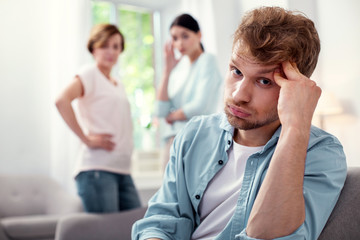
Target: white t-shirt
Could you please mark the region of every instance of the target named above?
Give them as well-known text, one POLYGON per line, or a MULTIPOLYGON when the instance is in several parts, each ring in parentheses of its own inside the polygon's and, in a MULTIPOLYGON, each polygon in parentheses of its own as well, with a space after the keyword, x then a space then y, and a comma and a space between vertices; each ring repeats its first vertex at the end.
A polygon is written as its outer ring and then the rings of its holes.
POLYGON ((263 149, 263 146, 257 147, 249 147, 238 144, 233 140, 233 146, 229 149, 228 156, 228 161, 224 167, 218 172, 208 185, 205 191, 199 206, 200 224, 192 235, 192 240, 207 240, 214 239, 225 227, 231 218, 235 210, 243 180, 243 176, 247 160, 248 160, 249 156, 263 149))
POLYGON ((80 98, 78 102, 79 114, 79 121, 86 133, 103 134, 112 134, 112 140, 115 144, 114 150, 110 151, 102 149, 92 149, 83 144, 75 174, 77 175, 80 171, 95 170, 102 170, 117 173, 126 174, 130 174, 130 165, 133 148, 133 129, 130 109, 130 105, 128 101, 124 87, 121 82, 117 81, 117 85, 112 84, 95 65, 84 67, 78 74, 84 87, 84 96, 80 98))

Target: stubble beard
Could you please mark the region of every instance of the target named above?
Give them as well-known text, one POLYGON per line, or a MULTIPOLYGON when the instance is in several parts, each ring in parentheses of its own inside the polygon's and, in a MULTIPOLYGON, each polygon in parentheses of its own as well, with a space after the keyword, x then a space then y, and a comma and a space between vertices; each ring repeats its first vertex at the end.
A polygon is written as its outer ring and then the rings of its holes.
POLYGON ((227 117, 229 123, 235 128, 241 130, 250 130, 260 128, 264 126, 268 125, 278 120, 279 119, 277 111, 277 109, 273 109, 267 113, 263 119, 259 119, 251 121, 250 120, 242 119, 233 115, 230 111, 227 106, 227 104, 225 104, 224 111, 227 117))

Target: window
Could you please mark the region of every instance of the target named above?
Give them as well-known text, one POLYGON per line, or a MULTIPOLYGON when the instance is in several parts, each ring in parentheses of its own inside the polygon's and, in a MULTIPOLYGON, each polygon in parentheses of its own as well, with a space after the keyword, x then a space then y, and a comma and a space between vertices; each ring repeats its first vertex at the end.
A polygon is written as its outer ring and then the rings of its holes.
POLYGON ((93 25, 101 23, 110 23, 111 10, 113 7, 112 3, 108 2, 102 2, 98 1, 100 2, 92 2, 92 21, 93 25))
POLYGON ((120 55, 118 65, 114 68, 124 85, 126 89, 131 108, 134 130, 134 140, 135 150, 133 160, 133 168, 135 175, 141 171, 144 176, 144 172, 161 173, 160 151, 157 148, 157 132, 152 120, 152 116, 155 98, 154 42, 153 25, 153 13, 147 10, 125 5, 115 4, 109 1, 92 1, 92 18, 93 24, 106 23, 111 23, 117 25, 124 36, 125 40, 125 51, 120 55))
POLYGON ((93 24, 104 23, 112 23, 118 26, 125 38, 125 50, 120 56, 118 65, 115 69, 117 70, 120 77, 125 86, 131 106, 132 115, 134 122, 134 137, 135 149, 147 149, 155 147, 155 128, 152 123, 152 114, 155 97, 154 76, 154 51, 153 42, 154 44, 153 30, 152 13, 146 10, 122 5, 114 6, 112 2, 98 1, 92 1, 92 8, 93 24))

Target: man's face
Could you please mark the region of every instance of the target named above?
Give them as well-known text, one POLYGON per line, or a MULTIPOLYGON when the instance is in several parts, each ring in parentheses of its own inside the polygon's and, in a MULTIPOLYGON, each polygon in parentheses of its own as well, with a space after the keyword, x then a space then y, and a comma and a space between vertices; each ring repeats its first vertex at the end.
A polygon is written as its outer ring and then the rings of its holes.
POLYGON ((231 125, 240 130, 250 130, 268 126, 270 124, 279 121, 277 107, 280 88, 275 82, 273 77, 274 69, 279 68, 281 65, 263 65, 255 63, 245 56, 239 54, 239 45, 235 45, 233 51, 229 66, 229 71, 226 78, 225 89, 225 106, 224 110, 231 125))

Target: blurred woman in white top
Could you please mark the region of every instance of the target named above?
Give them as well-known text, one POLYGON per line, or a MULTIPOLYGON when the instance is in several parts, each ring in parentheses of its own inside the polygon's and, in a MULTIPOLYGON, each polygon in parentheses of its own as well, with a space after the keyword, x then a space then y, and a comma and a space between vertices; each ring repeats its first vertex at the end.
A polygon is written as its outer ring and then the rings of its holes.
POLYGON ((130 165, 133 148, 133 137, 130 107, 123 85, 111 75, 111 70, 116 63, 120 54, 124 49, 124 37, 115 25, 108 24, 95 25, 92 30, 88 42, 88 50, 93 55, 95 63, 80 70, 73 80, 61 94, 56 101, 56 106, 62 117, 71 130, 76 134, 83 143, 75 178, 79 195, 87 212, 113 212, 140 207, 140 201, 130 173, 130 165), (71 104, 74 99, 78 99, 79 119, 77 119, 71 104))
POLYGON ((166 145, 164 152, 164 168, 169 160, 169 149, 177 132, 184 126, 191 117, 198 115, 204 115, 214 113, 218 110, 219 103, 222 95, 222 78, 220 74, 215 56, 205 51, 201 41, 201 31, 198 23, 190 14, 181 14, 175 18, 170 27, 171 41, 164 46, 165 64, 162 79, 157 89, 156 116, 164 119, 166 123, 161 132, 166 145), (174 49, 179 51, 181 55, 180 59, 175 58, 174 49))

